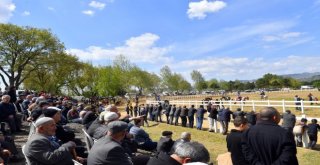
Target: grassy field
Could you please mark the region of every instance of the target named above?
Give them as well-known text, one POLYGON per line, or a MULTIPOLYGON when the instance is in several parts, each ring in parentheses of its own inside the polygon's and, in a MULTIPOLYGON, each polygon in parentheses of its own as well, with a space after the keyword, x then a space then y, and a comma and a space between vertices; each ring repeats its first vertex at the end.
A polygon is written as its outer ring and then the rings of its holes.
MULTIPOLYGON (((226 136, 216 133, 214 133, 206 131, 201 131, 194 129, 177 126, 168 125, 164 123, 156 124, 158 123, 151 122, 151 127, 144 127, 145 130, 149 133, 151 137, 154 141, 158 141, 161 135, 161 132, 165 130, 169 130, 173 132, 174 132, 173 137, 174 140, 180 138, 181 133, 186 131, 191 133, 192 135, 192 140, 200 142, 205 145, 207 149, 208 149, 210 154, 211 160, 214 164, 218 163, 216 161, 217 156, 220 154, 227 152, 226 143, 226 136)), ((298 152, 297 154, 298 160, 300 165, 314 165, 319 164, 320 152, 318 151, 311 150, 300 148, 298 148, 298 152)), ((318 142, 317 148, 319 151, 320 147, 319 144, 318 142)))

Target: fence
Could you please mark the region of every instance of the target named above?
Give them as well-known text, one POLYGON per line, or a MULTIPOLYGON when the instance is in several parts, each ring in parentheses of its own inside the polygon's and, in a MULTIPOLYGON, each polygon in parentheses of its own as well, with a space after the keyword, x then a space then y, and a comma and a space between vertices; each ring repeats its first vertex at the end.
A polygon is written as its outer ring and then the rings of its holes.
MULTIPOLYGON (((195 107, 202 105, 207 106, 209 103, 223 106, 221 105, 228 106, 232 111, 233 107, 238 107, 240 106, 242 110, 246 107, 252 107, 252 111, 256 111, 256 107, 264 107, 268 106, 277 107, 281 107, 283 112, 288 108, 297 108, 304 114, 305 107, 306 108, 315 108, 320 110, 320 105, 315 101, 302 101, 304 100, 298 101, 293 101, 279 100, 281 101, 273 100, 254 100, 242 101, 226 100, 228 101, 223 100, 215 101, 216 100, 208 101, 201 101, 181 100, 172 100, 171 99, 170 104, 191 106, 191 105, 195 105, 195 107)), ((148 104, 157 104, 163 101, 146 100, 147 105, 148 104)))
MULTIPOLYGON (((258 107, 267 107, 265 106, 280 107, 284 113, 287 108, 299 108, 300 111, 301 109, 301 117, 297 117, 298 121, 302 118, 307 118, 309 121, 314 118, 320 121, 319 115, 309 116, 307 117, 305 113, 305 108, 313 108, 313 110, 318 110, 320 113, 320 105, 318 102, 312 101, 302 101, 304 100, 299 101, 273 100, 259 100, 237 101, 230 100, 226 101, 224 100, 214 101, 216 100, 208 101, 202 101, 182 100, 170 100, 170 104, 181 105, 185 105, 189 107, 193 105, 196 107, 203 105, 205 106, 209 104, 209 103, 222 106, 223 105, 230 108, 230 110, 231 110, 236 107, 240 107, 243 111, 245 106, 246 107, 251 107, 253 111, 256 111, 257 106, 258 107), (313 103, 313 105, 310 104, 313 103)), ((164 101, 145 100, 147 104, 157 104, 164 101)))
MULTIPOLYGON (((168 100, 185 99, 195 99, 207 97, 221 96, 224 94, 218 93, 217 92, 213 94, 206 94, 188 95, 184 95, 166 96, 161 96, 161 99, 164 100, 168 100)), ((303 90, 289 90, 271 91, 267 91, 265 92, 266 94, 271 93, 294 93, 303 91, 308 92, 314 92, 319 90, 317 89, 305 89, 303 90)), ((241 92, 241 94, 260 94, 260 91, 255 91, 253 92, 241 92)), ((237 92, 228 92, 223 95, 237 96, 237 92)), ((155 98, 154 96, 146 96, 148 97, 146 98, 151 100, 155 98)))

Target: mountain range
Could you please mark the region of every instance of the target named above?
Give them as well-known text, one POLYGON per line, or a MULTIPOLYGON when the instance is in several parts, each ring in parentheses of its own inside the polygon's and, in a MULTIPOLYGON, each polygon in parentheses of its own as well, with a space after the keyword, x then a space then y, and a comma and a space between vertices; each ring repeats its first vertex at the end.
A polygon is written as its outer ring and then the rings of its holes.
POLYGON ((285 77, 289 77, 302 81, 308 82, 316 80, 320 80, 320 72, 308 73, 310 72, 305 72, 303 73, 291 74, 281 75, 279 76, 285 77))

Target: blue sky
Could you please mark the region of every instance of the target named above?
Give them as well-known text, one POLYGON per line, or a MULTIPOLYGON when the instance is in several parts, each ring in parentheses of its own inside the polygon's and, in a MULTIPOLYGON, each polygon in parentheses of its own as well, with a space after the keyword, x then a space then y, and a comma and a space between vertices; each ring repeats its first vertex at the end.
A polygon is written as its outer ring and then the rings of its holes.
POLYGON ((87 61, 97 65, 109 65, 116 55, 122 54, 143 69, 157 73, 164 65, 168 65, 174 72, 180 73, 190 81, 190 71, 199 70, 208 79, 214 78, 226 80, 243 80, 259 78, 266 73, 283 74, 320 71, 320 0, 308 0, 304 1, 290 0, 227 0, 221 1, 201 0, 64 0, 0 0, 0 22, 49 29, 64 43, 68 52, 79 57, 83 61, 87 61))

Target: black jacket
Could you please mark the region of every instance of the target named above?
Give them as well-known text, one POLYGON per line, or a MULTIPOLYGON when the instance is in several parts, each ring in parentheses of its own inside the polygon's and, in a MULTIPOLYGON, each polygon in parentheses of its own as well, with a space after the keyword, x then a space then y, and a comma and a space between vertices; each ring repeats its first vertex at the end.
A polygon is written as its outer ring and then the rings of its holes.
POLYGON ((226 140, 227 142, 227 148, 230 153, 231 151, 231 156, 233 164, 234 165, 247 165, 248 163, 245 159, 245 158, 242 152, 241 144, 242 132, 234 129, 232 129, 230 134, 228 135, 226 140))
POLYGON ((194 117, 194 115, 197 111, 195 108, 191 107, 190 109, 189 107, 188 113, 188 117, 194 117))
POLYGON ((208 110, 209 114, 208 117, 212 118, 213 119, 217 119, 217 116, 218 112, 216 108, 211 108, 209 112, 208 110))
POLYGON ((292 133, 286 130, 275 123, 271 121, 259 121, 257 124, 251 127, 246 131, 244 133, 242 139, 242 150, 245 157, 249 164, 280 165, 286 164, 287 165, 298 165, 297 156, 296 158, 297 151, 295 141, 292 133))
POLYGON ((186 108, 182 108, 180 115, 182 117, 186 117, 188 114, 188 109, 186 108))
POLYGON ((172 146, 173 146, 174 142, 171 138, 164 137, 160 137, 160 141, 159 139, 157 146, 157 151, 158 153, 163 152, 168 154, 171 150, 172 146))

